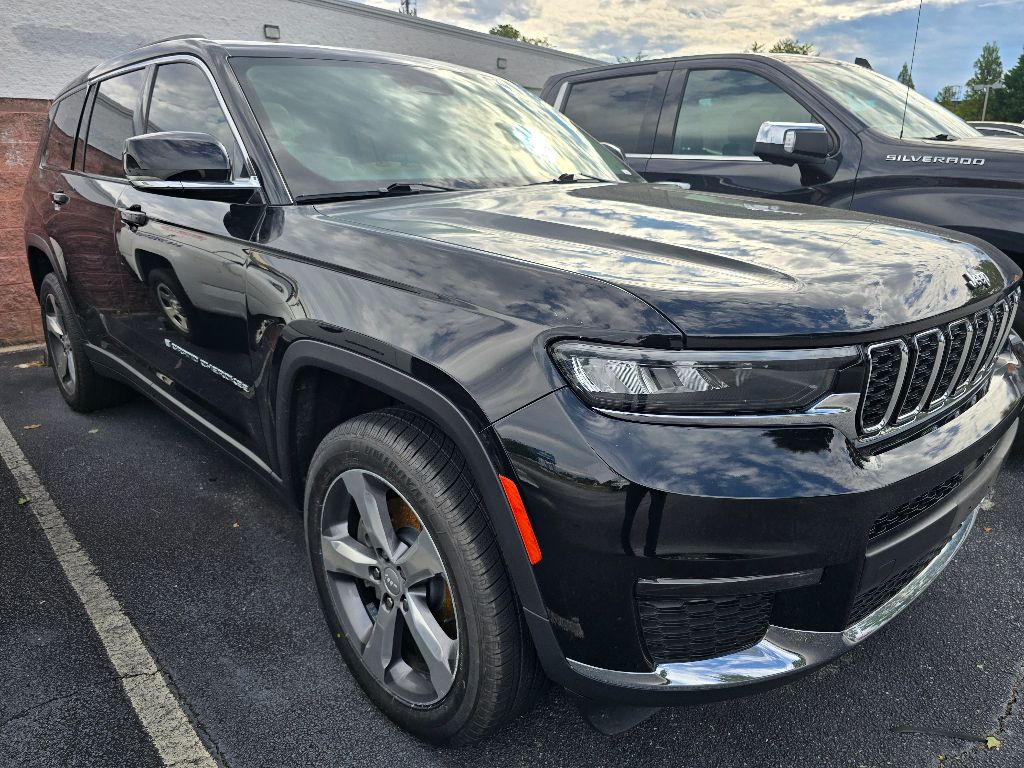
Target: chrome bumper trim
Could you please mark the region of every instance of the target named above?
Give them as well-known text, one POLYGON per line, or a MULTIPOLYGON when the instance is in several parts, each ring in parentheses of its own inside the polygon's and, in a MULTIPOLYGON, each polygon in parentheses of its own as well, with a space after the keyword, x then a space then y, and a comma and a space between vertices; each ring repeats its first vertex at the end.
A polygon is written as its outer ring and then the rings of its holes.
POLYGON ((946 567, 968 536, 980 509, 980 504, 972 510, 952 538, 924 570, 891 599, 866 617, 841 632, 820 632, 797 630, 771 625, 760 643, 745 650, 706 660, 660 664, 651 672, 627 672, 602 669, 569 659, 569 666, 578 673, 603 683, 631 688, 649 688, 687 690, 691 691, 732 688, 791 674, 820 666, 838 657, 885 625, 921 595, 946 567))

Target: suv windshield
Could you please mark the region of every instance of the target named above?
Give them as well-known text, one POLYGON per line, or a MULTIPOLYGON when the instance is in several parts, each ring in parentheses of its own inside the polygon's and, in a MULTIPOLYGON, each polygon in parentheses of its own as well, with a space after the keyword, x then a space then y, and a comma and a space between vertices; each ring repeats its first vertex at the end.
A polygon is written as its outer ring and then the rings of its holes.
POLYGON ((837 62, 806 61, 794 56, 785 61, 821 88, 831 97, 837 100, 871 128, 888 136, 899 138, 934 138, 938 137, 961 138, 981 136, 978 131, 940 105, 924 97, 896 81, 864 67, 837 62))
POLYGON ((390 184, 475 188, 517 185, 591 177, 611 181, 643 181, 609 150, 531 94, 499 77, 429 66, 326 59, 252 58, 232 58, 232 65, 295 198, 312 198, 375 190, 390 184))

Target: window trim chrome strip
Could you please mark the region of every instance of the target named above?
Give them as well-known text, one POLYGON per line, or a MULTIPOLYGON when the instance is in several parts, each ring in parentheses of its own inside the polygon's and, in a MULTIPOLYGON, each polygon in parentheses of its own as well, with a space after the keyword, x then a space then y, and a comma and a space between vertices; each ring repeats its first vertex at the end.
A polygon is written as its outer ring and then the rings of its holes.
POLYGON ((713 161, 736 162, 766 162, 757 156, 715 155, 676 154, 650 153, 626 153, 627 159, 648 160, 694 160, 713 161))

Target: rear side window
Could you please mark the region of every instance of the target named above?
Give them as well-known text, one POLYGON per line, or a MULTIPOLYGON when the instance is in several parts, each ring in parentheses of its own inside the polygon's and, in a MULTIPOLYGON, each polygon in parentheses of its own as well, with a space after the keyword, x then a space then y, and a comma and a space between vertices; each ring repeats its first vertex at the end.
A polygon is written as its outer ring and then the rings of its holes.
POLYGON ((237 175, 241 168, 241 157, 227 119, 209 79, 199 67, 188 63, 173 63, 158 66, 151 94, 145 133, 172 131, 200 132, 212 135, 220 141, 232 159, 232 166, 237 175))
POLYGON ((70 169, 75 145, 75 139, 87 92, 84 87, 78 91, 64 98, 57 103, 50 132, 48 138, 44 158, 44 165, 58 169, 70 169))
POLYGON ((693 70, 688 73, 682 105, 678 117, 673 146, 673 154, 720 156, 753 156, 753 145, 760 125, 766 121, 801 122, 813 122, 813 116, 794 99, 769 80, 748 71, 724 70, 693 70))
POLYGON ((575 83, 571 86, 564 110, 565 114, 598 140, 613 143, 626 153, 649 152, 650 148, 640 147, 641 133, 644 119, 655 92, 657 73, 643 74, 575 83))
POLYGON ((124 178, 122 156, 125 140, 135 134, 134 118, 144 81, 144 70, 137 70, 100 82, 94 99, 88 131, 84 167, 85 172, 99 175, 124 178))

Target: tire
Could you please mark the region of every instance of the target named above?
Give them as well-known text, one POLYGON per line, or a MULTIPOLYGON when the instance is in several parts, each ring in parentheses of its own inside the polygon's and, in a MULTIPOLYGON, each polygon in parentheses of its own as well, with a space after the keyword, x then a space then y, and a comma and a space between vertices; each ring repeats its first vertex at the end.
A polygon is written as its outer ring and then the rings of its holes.
POLYGON ((119 382, 99 374, 85 355, 85 338, 63 287, 54 273, 48 273, 42 281, 39 295, 48 363, 53 371, 60 393, 71 408, 80 412, 88 412, 121 403, 131 398, 131 389, 119 382))
POLYGON ((426 741, 442 745, 464 745, 488 736, 530 707, 546 683, 481 498, 464 459, 452 441, 432 423, 409 410, 392 408, 356 417, 330 432, 317 449, 309 469, 305 503, 305 520, 309 552, 324 613, 336 644, 353 674, 373 702, 401 727, 426 741), (375 545, 388 537, 386 529, 370 530, 378 518, 395 533, 392 556, 375 545), (422 637, 440 637, 422 627, 440 627, 446 636, 427 645, 435 650, 428 663, 422 637), (384 638, 393 614, 398 641, 376 645, 375 632, 384 638), (423 555, 432 544, 440 562, 423 555), (415 571, 438 573, 423 582, 415 571), (422 620, 423 605, 431 606, 428 619, 422 620))
POLYGON ((189 341, 196 341, 200 334, 199 321, 196 310, 173 271, 165 268, 155 268, 148 273, 147 282, 157 307, 163 318, 172 329, 189 341))

